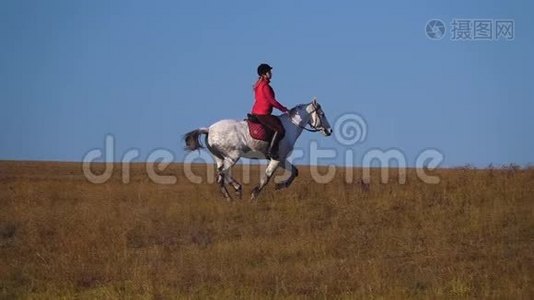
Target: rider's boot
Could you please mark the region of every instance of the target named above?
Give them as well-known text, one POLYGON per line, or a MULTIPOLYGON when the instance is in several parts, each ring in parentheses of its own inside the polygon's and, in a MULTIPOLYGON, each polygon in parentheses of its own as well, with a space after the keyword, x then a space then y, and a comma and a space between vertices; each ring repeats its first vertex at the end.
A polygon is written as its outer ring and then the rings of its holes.
POLYGON ((278 137, 281 135, 277 132, 275 132, 272 138, 267 154, 268 157, 272 159, 277 160, 278 158, 278 146, 279 142, 278 137))

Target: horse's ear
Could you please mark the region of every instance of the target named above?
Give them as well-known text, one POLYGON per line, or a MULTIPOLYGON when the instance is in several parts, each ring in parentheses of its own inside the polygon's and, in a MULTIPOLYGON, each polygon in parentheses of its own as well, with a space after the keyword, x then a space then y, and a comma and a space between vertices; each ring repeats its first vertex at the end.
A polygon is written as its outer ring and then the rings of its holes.
POLYGON ((315 105, 317 105, 317 97, 314 96, 312 100, 312 103, 315 105))

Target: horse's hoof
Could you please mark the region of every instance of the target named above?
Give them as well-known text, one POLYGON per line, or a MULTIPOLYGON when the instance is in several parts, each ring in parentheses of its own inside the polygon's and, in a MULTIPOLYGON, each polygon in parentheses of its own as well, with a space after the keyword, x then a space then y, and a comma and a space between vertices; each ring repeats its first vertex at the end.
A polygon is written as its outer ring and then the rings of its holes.
POLYGON ((278 190, 283 189, 287 187, 287 184, 285 183, 277 183, 275 186, 275 190, 278 190))
POLYGON ((242 200, 242 189, 240 186, 239 188, 235 190, 235 194, 238 198, 238 199, 242 200))
POLYGON ((251 194, 251 196, 250 200, 252 201, 256 200, 259 193, 259 189, 258 188, 254 188, 251 194))

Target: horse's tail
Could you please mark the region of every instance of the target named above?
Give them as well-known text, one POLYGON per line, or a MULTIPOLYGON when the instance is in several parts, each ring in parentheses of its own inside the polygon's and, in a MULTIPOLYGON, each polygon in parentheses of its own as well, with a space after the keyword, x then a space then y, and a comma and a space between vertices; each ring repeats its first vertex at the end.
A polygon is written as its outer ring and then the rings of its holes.
POLYGON ((192 151, 204 148, 204 147, 199 140, 200 135, 204 134, 208 135, 209 129, 207 128, 199 128, 185 134, 183 138, 186 146, 184 148, 185 150, 192 151))

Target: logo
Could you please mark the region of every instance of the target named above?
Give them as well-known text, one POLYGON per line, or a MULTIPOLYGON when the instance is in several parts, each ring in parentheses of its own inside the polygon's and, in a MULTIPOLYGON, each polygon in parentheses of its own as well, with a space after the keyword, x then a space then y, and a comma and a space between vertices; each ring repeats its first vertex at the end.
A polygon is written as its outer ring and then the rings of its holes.
POLYGON ((445 32, 446 30, 444 22, 438 19, 435 19, 428 21, 425 28, 427 37, 430 39, 435 40, 440 40, 445 36, 445 32))

